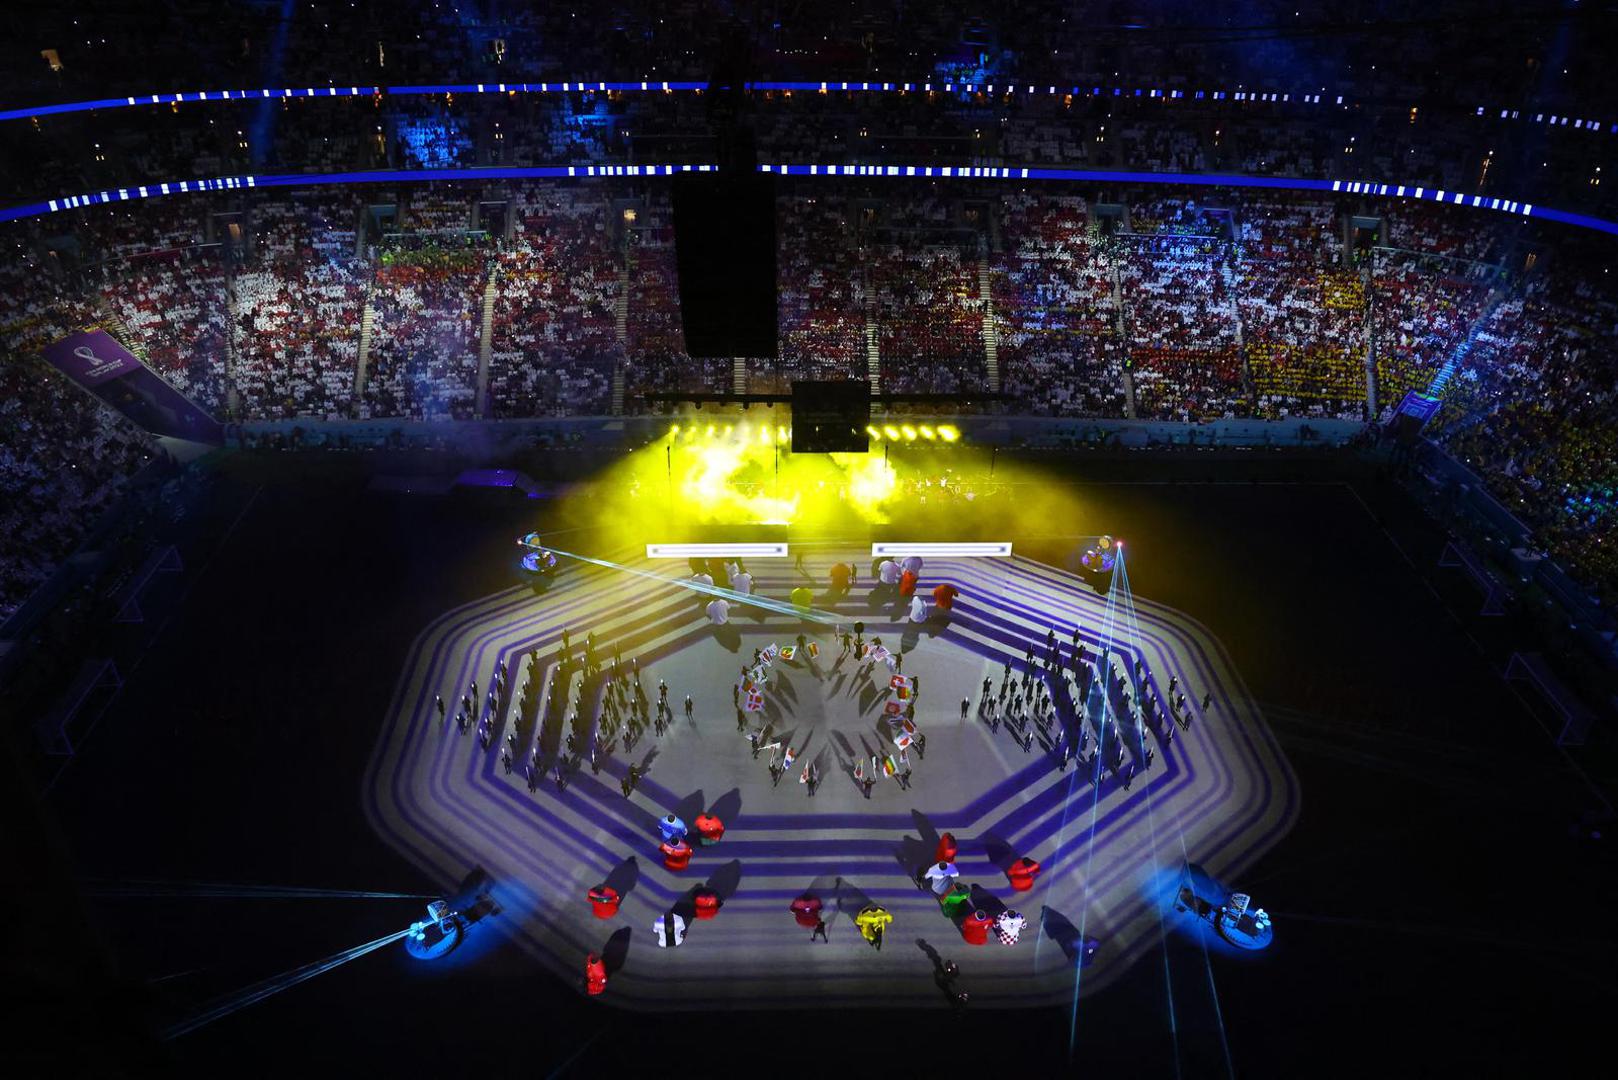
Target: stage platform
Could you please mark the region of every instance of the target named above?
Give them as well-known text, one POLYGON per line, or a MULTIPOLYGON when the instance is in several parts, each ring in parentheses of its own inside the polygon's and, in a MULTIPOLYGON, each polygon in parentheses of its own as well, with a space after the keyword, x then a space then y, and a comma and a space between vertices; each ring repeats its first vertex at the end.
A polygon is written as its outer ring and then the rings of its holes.
MULTIPOLYGON (((870 602, 869 547, 810 545, 807 578, 787 559, 751 560, 756 592, 781 602, 800 584, 816 590, 815 610, 904 652, 903 674, 921 677, 916 720, 927 739, 908 790, 884 777, 866 799, 848 769, 883 745, 887 671, 865 680, 840 653, 834 625, 736 605, 726 627, 712 627, 701 611, 708 599, 669 582, 690 573, 684 562, 618 555, 621 570, 567 560, 549 592, 510 589, 445 613, 420 634, 409 653, 365 780, 365 806, 378 833, 448 890, 476 866, 493 876, 502 932, 568 982, 581 983, 585 953, 605 949, 615 968, 603 1002, 629 1008, 945 1006, 934 976, 936 957, 956 961, 975 1008, 1058 1002, 1105 987, 1160 942, 1163 929, 1154 881, 1190 861, 1233 883, 1297 820, 1299 785, 1222 646, 1194 619, 1141 597, 1102 596, 1073 575, 1024 558, 928 559, 918 591, 949 581, 961 590, 949 617, 911 626, 898 605, 870 602), (501 726, 487 750, 453 724, 457 704, 472 678, 485 693, 496 663, 509 663, 517 686, 535 648, 547 699, 575 688, 551 688, 564 626, 578 654, 592 631, 604 656, 636 657, 651 701, 665 679, 676 716, 668 732, 619 751, 596 776, 586 762, 561 792, 549 771, 535 791, 500 765, 501 726), (1020 679, 1028 646, 1040 653, 1052 628, 1066 653, 1075 624, 1091 655, 1110 647, 1124 672, 1139 658, 1161 697, 1174 676, 1189 700, 1190 727, 1146 736, 1155 758, 1126 788, 1117 776, 1060 761, 1037 740, 1030 750, 977 718, 983 680, 998 694, 1006 661, 1020 679), (1029 923, 1018 944, 971 946, 914 877, 946 829, 960 841, 957 864, 979 907, 1018 909, 1029 923), (741 734, 731 688, 756 647, 792 644, 800 632, 821 645, 818 660, 775 663, 762 716, 801 757, 777 784, 741 734), (674 811, 689 825, 704 809, 718 812, 727 832, 676 874, 662 865, 656 821, 674 811), (812 942, 788 908, 805 891, 822 898, 831 942, 812 942), (851 920, 872 901, 894 914, 880 953, 865 943, 851 920), (658 948, 653 923, 676 906, 688 915, 689 935, 678 949, 658 948), (689 892, 708 882, 726 899, 716 919, 689 921, 689 892), (625 895, 614 919, 595 919, 585 893, 610 879, 625 895), (860 567, 859 585, 828 605, 826 569, 841 560, 860 567), (1031 892, 1013 892, 1003 868, 1020 855, 1044 866, 1031 892), (629 799, 619 786, 631 762, 650 770, 629 799), (796 777, 811 759, 824 777, 813 798, 796 777), (1100 942, 1088 967, 1076 965, 1084 938, 1100 942), (440 724, 433 695, 447 702, 451 722, 440 724), (695 721, 684 718, 684 695, 695 699, 695 721)), ((532 717, 518 722, 523 750, 534 740, 532 717)), ((1135 760, 1146 744, 1125 738, 1122 760, 1135 760)))

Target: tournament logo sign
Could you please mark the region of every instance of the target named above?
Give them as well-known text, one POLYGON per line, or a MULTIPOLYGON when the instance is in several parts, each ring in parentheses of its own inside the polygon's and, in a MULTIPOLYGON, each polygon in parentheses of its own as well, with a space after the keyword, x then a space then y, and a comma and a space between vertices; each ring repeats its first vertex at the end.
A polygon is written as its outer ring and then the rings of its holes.
POLYGON ((222 426, 102 330, 92 330, 68 336, 44 348, 43 358, 58 370, 144 430, 157 435, 215 444, 223 442, 222 426))

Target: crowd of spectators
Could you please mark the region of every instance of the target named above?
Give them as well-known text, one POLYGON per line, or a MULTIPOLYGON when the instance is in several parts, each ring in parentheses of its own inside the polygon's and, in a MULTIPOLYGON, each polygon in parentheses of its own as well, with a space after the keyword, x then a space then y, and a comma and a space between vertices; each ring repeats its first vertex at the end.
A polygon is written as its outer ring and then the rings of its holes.
POLYGON ((995 256, 992 290, 1001 390, 1037 415, 1121 415, 1124 411, 1122 369, 1124 352, 1115 295, 1117 255, 1094 231, 1085 202, 1078 197, 1042 197, 1017 192, 1001 200, 1003 250, 995 256))
MULTIPOLYGON (((1349 24, 1325 12, 1240 0, 1173 0, 1125 14, 1075 10, 1067 0, 1035 0, 942 13, 914 5, 873 5, 861 0, 824 0, 814 5, 780 8, 751 28, 748 47, 761 78, 918 79, 932 77, 1001 82, 1116 83, 1186 89, 1220 86, 1293 92, 1319 90, 1360 99, 1464 110, 1484 101, 1562 108, 1601 94, 1614 36, 1606 24, 1586 21, 1570 48, 1563 23, 1536 10, 1479 12, 1475 2, 1436 0, 1415 12, 1374 12, 1349 24), (1184 33, 1184 27, 1270 27, 1270 33, 1184 33), (1501 56, 1521 57, 1530 62, 1504 66, 1501 56), (1554 55, 1555 73, 1541 71, 1554 55)), ((291 86, 583 78, 704 78, 734 31, 735 6, 720 0, 622 0, 607 19, 576 5, 473 5, 429 0, 314 0, 291 7, 175 0, 158 10, 92 0, 70 7, 21 8, 7 40, 0 91, 23 100, 67 100, 154 91, 153 78, 175 72, 186 85, 291 86)))
POLYGON ((1383 419, 1387 418, 1409 390, 1425 391, 1472 329, 1474 322, 1484 313, 1489 294, 1488 283, 1477 274, 1475 264, 1409 250, 1378 247, 1371 254, 1371 264, 1377 397, 1383 419))
POLYGON ((830 380, 867 378, 869 372, 866 344, 866 299, 852 209, 845 198, 811 197, 779 200, 777 219, 777 256, 779 361, 770 372, 778 382, 794 379, 830 380))
POLYGON ((975 263, 964 257, 959 246, 908 242, 864 244, 865 270, 873 306, 881 368, 881 389, 890 393, 968 393, 986 388, 987 378, 984 342, 984 305, 975 263))
POLYGON ((487 276, 481 251, 469 248, 428 248, 405 253, 377 268, 371 297, 372 329, 362 396, 357 411, 361 418, 403 416, 418 419, 471 419, 474 413, 483 289, 487 276))
MULTIPOLYGON (((1229 241, 1210 239, 1201 232, 1211 226, 1195 207, 1166 205, 1167 200, 1156 200, 1145 219, 1160 225, 1164 231, 1132 234, 1121 238, 1120 285, 1136 415, 1143 418, 1191 421, 1245 414, 1248 400, 1237 342, 1237 317, 1229 241)), ((1141 224, 1132 213, 1131 224, 1137 228, 1141 224)))
POLYGON ((515 188, 511 195, 512 237, 500 245, 494 261, 496 291, 491 336, 490 395, 493 414, 502 417, 605 412, 610 404, 612 372, 623 352, 616 321, 623 289, 620 241, 615 238, 610 202, 600 193, 557 185, 535 184, 515 188))
POLYGON ((665 196, 642 200, 632 222, 625 219, 627 254, 625 312, 626 393, 632 404, 648 393, 671 392, 723 393, 732 390, 733 363, 725 359, 693 359, 687 355, 679 304, 678 279, 671 208, 665 196))
POLYGON ((120 416, 56 373, 37 354, 42 347, 69 333, 99 325, 98 310, 84 299, 57 297, 41 266, 24 251, 8 251, 0 264, 0 528, 7 537, 0 560, 0 623, 11 616, 65 556, 73 552, 104 510, 118 499, 130 477, 155 453, 154 443, 120 416))
POLYGON ((352 414, 360 330, 371 266, 356 256, 356 227, 361 208, 353 194, 312 191, 256 207, 253 217, 257 260, 234 277, 235 386, 240 399, 235 415, 251 418, 282 419, 301 417, 336 419, 352 414))
MULTIPOLYGON (((1544 547, 1610 588, 1615 450, 1614 346, 1618 321, 1599 259, 1570 265, 1525 263, 1522 243, 1487 216, 1410 204, 1350 228, 1344 203, 1303 195, 1198 195, 1195 200, 1115 190, 1095 198, 999 187, 991 204, 974 193, 903 193, 873 185, 868 195, 783 192, 777 203, 781 357, 747 364, 746 389, 781 390, 795 378, 864 378, 868 329, 879 351, 884 391, 955 394, 988 388, 987 314, 1009 409, 1032 414, 1119 416, 1133 406, 1140 418, 1198 420, 1227 416, 1363 418, 1371 392, 1385 421, 1407 390, 1427 391, 1447 375, 1431 434, 1469 460, 1508 504, 1538 528, 1544 547)), ((35 434, 54 409, 72 420, 70 450, 51 449, 83 472, 62 502, 92 516, 146 451, 143 437, 30 359, 41 345, 74 329, 101 324, 196 402, 222 418, 473 417, 485 290, 493 284, 489 416, 598 415, 611 408, 615 371, 631 411, 645 392, 732 389, 731 361, 693 361, 684 350, 667 194, 651 189, 623 199, 604 186, 532 181, 470 197, 452 188, 264 192, 244 201, 211 196, 81 213, 71 244, 16 230, 0 295, 9 432, 35 434), (366 311, 372 314, 364 393, 355 400, 360 337, 366 311), (484 238, 450 237, 485 212, 500 225, 484 238)), ((23 506, 41 483, 44 450, 21 453, 15 435, 5 464, 23 506)), ((66 544, 75 533, 50 516, 66 544)))
POLYGON ((1606 273, 1599 261, 1547 271, 1492 308, 1482 320, 1472 347, 1457 365, 1444 394, 1444 405, 1432 428, 1440 442, 1478 473, 1508 508, 1535 529, 1534 545, 1562 562, 1610 608, 1618 598, 1618 430, 1618 301, 1606 285, 1606 273))
POLYGON ((102 294, 123 333, 124 343, 193 402, 212 413, 221 415, 227 403, 227 374, 231 329, 231 301, 226 263, 214 249, 161 252, 129 259, 116 268, 105 267, 102 294))
POLYGON ((1364 419, 1367 399, 1366 366, 1368 345, 1364 273, 1335 269, 1342 246, 1341 227, 1326 203, 1297 197, 1272 197, 1243 199, 1236 213, 1238 259, 1234 285, 1245 359, 1254 390, 1254 414, 1268 418, 1300 416, 1364 419))

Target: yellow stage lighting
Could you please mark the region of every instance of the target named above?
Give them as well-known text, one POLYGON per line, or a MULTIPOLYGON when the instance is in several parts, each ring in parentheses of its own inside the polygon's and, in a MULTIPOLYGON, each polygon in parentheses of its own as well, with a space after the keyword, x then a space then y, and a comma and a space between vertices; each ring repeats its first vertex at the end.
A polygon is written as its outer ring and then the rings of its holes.
POLYGON ((872 440, 879 441, 882 439, 882 434, 874 425, 867 425, 866 431, 872 440))
POLYGON ((706 431, 706 437, 711 440, 715 437, 716 429, 715 425, 709 424, 706 431))
POLYGON ((960 436, 958 429, 951 425, 942 425, 937 430, 939 436, 946 442, 954 442, 958 440, 960 436))
POLYGON ((914 441, 917 437, 917 432, 915 428, 909 425, 903 425, 901 430, 906 441, 914 441))
POLYGON ((921 425, 919 428, 920 433, 923 438, 930 441, 936 439, 936 432, 930 425, 921 425))
POLYGON ((724 437, 728 439, 732 434, 734 430, 734 425, 727 424, 724 429, 724 437))
POLYGON ((674 424, 669 428, 668 437, 672 440, 680 433, 680 425, 674 424))
POLYGON ((882 429, 886 438, 890 440, 897 440, 901 438, 900 431, 895 427, 891 425, 884 425, 882 429))
POLYGON ((759 441, 761 445, 768 445, 770 442, 770 434, 769 429, 766 427, 760 429, 759 436, 759 441))
POLYGON ((777 442, 786 443, 790 437, 790 429, 786 427, 777 427, 777 442))

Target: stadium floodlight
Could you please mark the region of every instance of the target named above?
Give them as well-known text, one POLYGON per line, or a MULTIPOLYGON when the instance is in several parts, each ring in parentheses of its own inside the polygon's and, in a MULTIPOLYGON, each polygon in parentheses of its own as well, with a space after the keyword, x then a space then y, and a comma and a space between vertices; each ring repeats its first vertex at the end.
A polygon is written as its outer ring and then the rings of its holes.
POLYGON ((867 425, 866 430, 868 434, 873 441, 880 441, 883 437, 882 433, 878 428, 873 425, 867 425))
POLYGON ((911 442, 915 441, 918 436, 916 428, 910 425, 902 425, 901 430, 905 440, 911 442))
POLYGON ((788 545, 784 543, 762 542, 741 542, 737 543, 680 543, 646 544, 646 557, 650 559, 705 558, 732 556, 746 558, 772 558, 785 557, 788 553, 788 545))
POLYGON ((937 432, 940 438, 947 442, 953 443, 960 438, 960 433, 958 429, 952 425, 943 425, 938 428, 937 432))
POLYGON ((884 436, 891 441, 896 441, 901 439, 901 434, 898 428, 892 425, 884 425, 882 429, 884 436))
POLYGON ((873 543, 871 553, 873 558, 882 557, 932 556, 941 557, 1006 557, 1011 555, 1013 544, 1009 542, 929 542, 907 543, 873 543))

